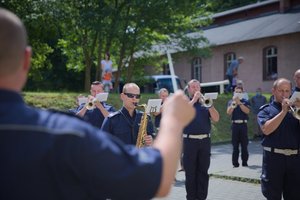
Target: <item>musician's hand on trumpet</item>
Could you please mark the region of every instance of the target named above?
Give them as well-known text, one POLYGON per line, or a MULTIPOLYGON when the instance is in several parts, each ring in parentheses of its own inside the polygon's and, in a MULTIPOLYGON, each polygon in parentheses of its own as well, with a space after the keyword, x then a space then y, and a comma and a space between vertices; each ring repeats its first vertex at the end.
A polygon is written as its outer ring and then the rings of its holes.
POLYGON ((292 104, 288 98, 283 97, 281 104, 282 108, 282 110, 285 114, 286 113, 291 110, 292 106, 291 108, 292 104))
POLYGON ((235 95, 234 95, 232 99, 232 101, 230 107, 230 108, 235 109, 237 106, 242 104, 239 97, 235 95))
POLYGON ((283 98, 282 103, 282 111, 286 113, 289 112, 291 112, 296 119, 300 120, 300 107, 299 103, 300 103, 298 98, 297 97, 296 101, 292 102, 288 99, 287 98, 283 98))
POLYGON ((196 91, 193 96, 192 100, 189 102, 193 104, 199 101, 201 95, 200 91, 196 91))

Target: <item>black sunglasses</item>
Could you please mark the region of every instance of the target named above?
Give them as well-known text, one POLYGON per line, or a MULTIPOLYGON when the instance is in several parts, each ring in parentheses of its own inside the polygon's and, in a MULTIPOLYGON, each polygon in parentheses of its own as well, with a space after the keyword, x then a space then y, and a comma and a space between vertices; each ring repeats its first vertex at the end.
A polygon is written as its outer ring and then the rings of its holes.
POLYGON ((134 98, 135 96, 136 99, 140 99, 141 95, 139 94, 125 93, 124 94, 129 98, 134 98))

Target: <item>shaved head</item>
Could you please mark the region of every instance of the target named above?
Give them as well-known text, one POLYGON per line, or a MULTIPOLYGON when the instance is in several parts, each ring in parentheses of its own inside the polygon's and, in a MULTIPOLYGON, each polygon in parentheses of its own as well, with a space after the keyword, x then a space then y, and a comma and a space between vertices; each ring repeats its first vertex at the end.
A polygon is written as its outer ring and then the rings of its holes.
POLYGON ((0 77, 4 76, 9 75, 17 71, 19 67, 21 67, 25 49, 27 45, 27 40, 26 31, 24 26, 20 19, 15 15, 9 11, 4 9, 0 8, 0 77))

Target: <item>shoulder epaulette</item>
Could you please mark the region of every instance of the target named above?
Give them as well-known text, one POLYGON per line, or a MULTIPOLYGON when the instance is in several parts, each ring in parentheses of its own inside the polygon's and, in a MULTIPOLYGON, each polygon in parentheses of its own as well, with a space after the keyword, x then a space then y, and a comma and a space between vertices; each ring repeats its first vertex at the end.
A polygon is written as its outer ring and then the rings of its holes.
POLYGON ((77 114, 73 112, 69 110, 70 111, 68 111, 53 109, 49 108, 51 109, 45 109, 52 113, 56 113, 66 115, 72 117, 79 118, 77 119, 83 120, 83 118, 77 115, 75 115, 77 114))
POLYGON ((259 109, 259 110, 263 110, 265 108, 269 106, 269 104, 264 104, 266 105, 262 105, 259 109))
POLYGON ((108 115, 109 118, 111 118, 121 113, 119 112, 121 111, 115 111, 117 112, 113 112, 108 115))

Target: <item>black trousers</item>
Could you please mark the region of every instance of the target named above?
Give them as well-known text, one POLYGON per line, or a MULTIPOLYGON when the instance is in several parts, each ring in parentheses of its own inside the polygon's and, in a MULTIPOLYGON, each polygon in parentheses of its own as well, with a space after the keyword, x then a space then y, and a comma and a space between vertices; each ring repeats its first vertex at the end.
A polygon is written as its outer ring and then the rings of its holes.
POLYGON ((210 165, 211 143, 210 138, 201 139, 196 139, 184 138, 184 150, 183 161, 185 172, 185 186, 187 194, 186 197, 187 200, 204 200, 207 198, 209 179, 208 170, 210 165))
POLYGON ((242 163, 247 163, 249 157, 248 148, 248 141, 249 143, 248 136, 248 132, 247 123, 243 123, 239 124, 235 123, 232 123, 232 142, 233 148, 232 159, 232 163, 234 166, 238 166, 239 164, 238 160, 239 158, 239 147, 241 144, 241 155, 242 163))
POLYGON ((281 154, 264 151, 263 154, 263 159, 261 181, 261 187, 263 195, 269 200, 281 200, 283 195, 284 200, 300 200, 300 191, 299 193, 300 185, 300 155, 296 155, 286 156, 281 154))

